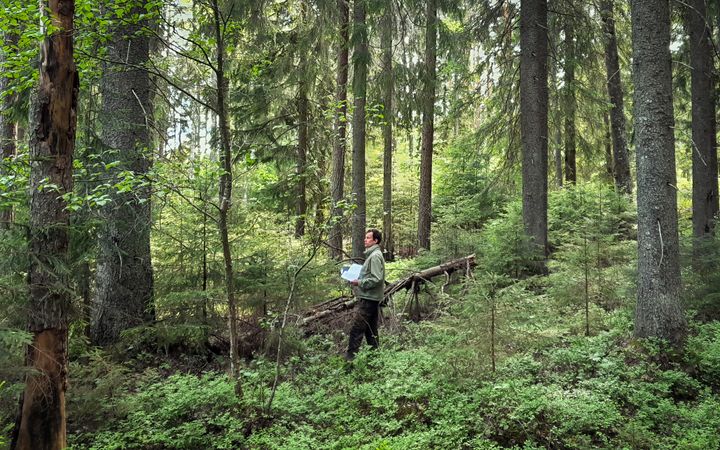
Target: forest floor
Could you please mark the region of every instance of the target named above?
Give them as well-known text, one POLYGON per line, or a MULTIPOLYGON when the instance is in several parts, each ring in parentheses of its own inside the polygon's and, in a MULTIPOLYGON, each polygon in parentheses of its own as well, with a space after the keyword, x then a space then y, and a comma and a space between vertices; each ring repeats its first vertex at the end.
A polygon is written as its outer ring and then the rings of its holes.
MULTIPOLYGON (((201 352, 140 352, 124 362, 106 352, 95 349, 72 361, 68 395, 70 442, 74 449, 298 449, 559 448, 705 449, 720 448, 720 321, 691 322, 691 333, 684 352, 668 356, 661 343, 634 340, 632 336, 632 309, 626 305, 588 304, 587 315, 581 298, 559 293, 556 279, 529 278, 492 291, 479 274, 444 294, 437 291, 421 298, 427 321, 411 322, 397 316, 403 300, 384 311, 380 351, 363 350, 350 366, 340 357, 347 338, 342 331, 305 338, 299 329, 286 329, 281 365, 276 368, 274 351, 256 355, 241 371, 241 397, 223 369, 223 359, 201 352)), ((632 284, 629 270, 622 283, 632 284)))

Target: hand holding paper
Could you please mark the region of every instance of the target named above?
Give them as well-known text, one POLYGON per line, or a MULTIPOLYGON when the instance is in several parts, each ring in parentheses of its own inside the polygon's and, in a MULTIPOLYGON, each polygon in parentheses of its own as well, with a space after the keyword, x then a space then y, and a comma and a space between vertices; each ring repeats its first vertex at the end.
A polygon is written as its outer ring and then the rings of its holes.
POLYGON ((343 267, 341 270, 341 278, 342 278, 350 282, 357 280, 359 278, 360 272, 362 265, 358 264, 353 264, 348 267, 343 267))

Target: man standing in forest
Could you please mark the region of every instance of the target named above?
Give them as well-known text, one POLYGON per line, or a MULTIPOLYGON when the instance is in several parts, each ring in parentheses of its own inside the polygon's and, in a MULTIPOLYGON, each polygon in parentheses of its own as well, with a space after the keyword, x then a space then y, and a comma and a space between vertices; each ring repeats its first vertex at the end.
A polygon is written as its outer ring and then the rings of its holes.
POLYGON ((380 246, 382 235, 378 229, 369 229, 365 235, 364 241, 365 251, 364 255, 365 259, 358 279, 350 281, 351 285, 356 286, 357 308, 350 331, 348 349, 345 355, 347 361, 353 360, 360 347, 364 335, 369 345, 374 348, 378 348, 378 323, 379 307, 384 295, 385 277, 385 262, 380 246))

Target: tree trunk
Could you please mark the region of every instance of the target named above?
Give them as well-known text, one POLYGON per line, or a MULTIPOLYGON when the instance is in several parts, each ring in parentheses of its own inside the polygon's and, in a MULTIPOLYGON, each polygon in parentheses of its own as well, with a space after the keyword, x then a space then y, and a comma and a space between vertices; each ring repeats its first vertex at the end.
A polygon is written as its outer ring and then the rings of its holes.
MULTIPOLYGON (((550 60, 551 65, 549 71, 550 86, 552 90, 549 94, 549 102, 551 98, 553 102, 550 107, 550 111, 555 113, 551 116, 549 115, 549 128, 548 133, 554 133, 554 138, 548 137, 548 144, 551 148, 554 171, 554 180, 556 188, 562 188, 564 183, 563 172, 563 127, 561 123, 562 110, 561 105, 562 100, 557 90, 557 61, 550 60)), ((552 17, 549 23, 549 33, 554 34, 558 33, 556 24, 559 22, 558 17, 552 17)), ((551 158, 549 153, 548 158, 551 158)))
MULTIPOLYGON (((104 222, 98 234, 99 251, 96 275, 96 292, 91 319, 92 342, 97 345, 107 345, 117 341, 122 331, 154 320, 153 295, 153 273, 150 251, 151 212, 150 207, 150 185, 135 186, 131 193, 110 192, 112 200, 102 211, 104 222)), ((149 73, 140 68, 149 62, 149 38, 141 32, 148 26, 147 20, 123 23, 113 30, 107 49, 108 59, 115 63, 105 64, 101 81, 102 105, 100 134, 106 163, 117 161, 118 165, 108 170, 111 184, 121 181, 121 172, 130 171, 141 182, 151 168, 152 146, 151 132, 153 111, 149 73)), ((147 12, 144 5, 138 5, 130 12, 134 17, 147 12)))
POLYGON ((68 314, 71 302, 69 264, 69 219, 63 194, 72 192, 72 173, 75 138, 79 81, 73 58, 73 26, 74 2, 70 0, 65 2, 42 2, 42 9, 53 23, 53 34, 45 37, 41 45, 41 59, 37 96, 32 107, 32 134, 30 142, 31 172, 30 234, 29 251, 31 255, 28 277, 29 287, 29 314, 28 329, 33 335, 33 342, 28 348, 26 363, 33 370, 28 373, 12 448, 27 450, 61 449, 66 447, 65 395, 67 380, 67 358, 68 314))
POLYGON ((633 80, 635 87, 634 109, 637 162, 638 250, 638 288, 635 318, 635 335, 639 337, 652 337, 666 339, 677 346, 682 342, 686 333, 686 325, 680 301, 680 278, 675 157, 673 128, 674 124, 672 94, 670 43, 670 10, 668 1, 644 0, 631 0, 633 47, 633 80))
MULTIPOLYGON (((548 131, 547 40, 547 0, 522 0, 520 17, 521 43, 520 80, 521 135, 523 157, 522 169, 523 217, 525 232, 530 237, 542 256, 546 257, 548 253, 547 228, 547 138, 548 131)), ((538 272, 546 272, 544 260, 537 267, 538 272)))
POLYGON ((418 221, 418 248, 430 249, 431 220, 432 216, 432 167, 434 132, 434 115, 436 72, 437 34, 437 0, 427 0, 426 5, 425 61, 424 67, 423 105, 422 143, 420 173, 418 221))
POLYGON ((576 134, 575 121, 577 104, 574 85, 575 83, 575 36, 573 18, 569 16, 566 17, 565 34, 564 86, 565 108, 565 140, 564 145, 565 155, 565 173, 566 181, 570 184, 575 184, 577 180, 576 157, 576 134))
POLYGON ((355 42, 353 50, 353 93, 354 99, 353 126, 353 196, 356 207, 353 213, 352 230, 352 239, 353 257, 360 257, 364 252, 364 240, 366 224, 366 187, 365 146, 366 128, 365 117, 367 78, 367 74, 370 55, 368 45, 368 37, 366 23, 366 0, 355 0, 353 11, 353 41, 355 42))
POLYGON ((609 112, 603 112, 603 122, 605 134, 604 136, 605 160, 605 172, 607 177, 608 183, 612 183, 614 179, 613 165, 612 144, 612 134, 609 116, 609 112))
POLYGON ((341 219, 344 211, 337 204, 342 201, 344 194, 344 183, 346 140, 347 106, 347 100, 349 28, 349 9, 348 0, 337 0, 337 4, 340 21, 339 31, 340 41, 337 51, 336 94, 336 100, 334 124, 335 135, 332 158, 331 189, 332 209, 331 213, 332 217, 331 229, 329 235, 330 256, 338 260, 342 259, 343 240, 341 219))
POLYGON ((718 174, 717 161, 715 107, 715 90, 713 74, 714 67, 711 29, 708 24, 707 8, 704 0, 690 0, 685 12, 690 52, 692 105, 692 211, 693 236, 696 244, 700 244, 699 239, 711 236, 714 232, 714 220, 718 210, 718 174))
POLYGON ((630 171, 628 150, 626 138, 623 94, 618 56, 613 7, 613 0, 601 0, 601 10, 605 39, 605 63, 607 74, 607 89, 611 105, 610 112, 610 120, 612 137, 613 157, 613 173, 616 189, 619 193, 632 194, 632 181, 630 171))
POLYGON ((394 76, 392 62, 393 55, 392 42, 394 23, 393 1, 389 0, 385 3, 384 22, 382 29, 381 44, 383 51, 384 93, 384 110, 385 124, 383 130, 384 147, 383 172, 383 218, 384 246, 386 253, 386 260, 394 260, 394 246, 392 226, 392 170, 393 148, 393 131, 394 109, 393 101, 394 81, 394 76))
MULTIPOLYGON (((298 137, 297 154, 296 175, 297 189, 296 193, 297 197, 296 210, 295 236, 300 239, 305 233, 307 207, 306 184, 306 176, 307 158, 309 139, 309 129, 308 125, 309 115, 309 103, 307 95, 307 85, 304 79, 300 84, 297 102, 298 116, 298 137)), ((301 70, 301 77, 305 77, 304 70, 301 70)))
POLYGON ((216 53, 215 70, 217 89, 216 107, 218 116, 220 140, 220 159, 223 170, 219 185, 219 206, 218 229, 223 253, 225 286, 228 303, 228 321, 230 336, 230 374, 236 382, 236 393, 240 393, 239 369, 240 363, 238 344, 237 304, 235 295, 233 261, 228 228, 228 217, 232 202, 233 171, 227 103, 228 89, 228 81, 224 70, 225 56, 224 37, 222 26, 225 19, 221 15, 217 0, 213 0, 211 6, 213 11, 216 42, 216 53))

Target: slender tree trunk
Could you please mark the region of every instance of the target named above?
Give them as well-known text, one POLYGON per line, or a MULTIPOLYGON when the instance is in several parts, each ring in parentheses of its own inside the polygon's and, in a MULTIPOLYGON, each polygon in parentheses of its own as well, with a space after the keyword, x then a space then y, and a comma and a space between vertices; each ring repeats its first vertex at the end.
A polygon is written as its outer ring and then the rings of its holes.
MULTIPOLYGON (((520 79, 521 136, 523 156, 522 172, 523 186, 523 219, 526 234, 530 237, 542 256, 546 257, 548 253, 547 228, 547 139, 548 132, 547 39, 547 0, 522 0, 520 18, 521 46, 520 79)), ((539 272, 545 272, 545 263, 543 262, 536 267, 539 272)))
POLYGON ((394 86, 394 76, 392 62, 393 55, 392 42, 394 22, 393 0, 387 0, 385 5, 384 20, 382 29, 381 44, 383 51, 384 93, 384 108, 385 124, 383 130, 384 147, 383 172, 383 219, 384 245, 387 260, 394 260, 394 254, 392 200, 392 171, 393 149, 393 132, 394 110, 393 100, 394 86))
POLYGON ((612 134, 609 116, 608 111, 603 114, 603 121, 605 133, 604 137, 605 159, 605 171, 607 175, 607 179, 609 183, 612 183, 614 179, 613 163, 612 146, 612 134))
POLYGON ((366 126, 365 117, 367 78, 367 74, 370 55, 368 45, 368 36, 366 24, 366 0, 355 0, 353 11, 353 39, 354 43, 353 56, 353 93, 354 99, 353 126, 353 195, 356 207, 353 213, 352 230, 352 239, 353 257, 360 257, 364 252, 364 240, 366 224, 366 185, 365 148, 366 126))
MULTIPOLYGON (((552 154, 554 170, 554 179, 556 187, 563 188, 563 158, 562 154, 563 140, 563 128, 561 120, 562 112, 560 95, 557 90, 557 76, 556 63, 551 59, 552 64, 549 69, 550 86, 552 90, 549 94, 549 99, 554 99, 550 110, 555 112, 552 116, 549 115, 549 129, 548 133, 553 133, 554 137, 548 140, 548 145, 552 144, 552 154)), ((557 26, 558 18, 553 16, 549 22, 549 33, 554 34, 558 33, 557 26)))
MULTIPOLYGON (((308 124, 309 116, 309 103, 307 95, 307 84, 304 79, 300 84, 299 93, 297 101, 299 133, 298 134, 297 157, 296 171, 297 181, 297 194, 296 212, 297 216, 295 226, 295 236, 299 238, 305 234, 307 207, 306 184, 306 179, 307 157, 309 141, 309 128, 308 124)), ((304 69, 299 76, 304 77, 304 69)))
POLYGON ((690 52, 692 104, 692 214, 693 234, 696 244, 700 244, 699 239, 714 235, 714 222, 718 209, 718 178, 715 109, 715 93, 713 49, 705 0, 690 0, 685 12, 690 52))
MULTIPOLYGON (((98 234, 99 251, 96 274, 96 292, 91 318, 92 341, 97 345, 116 343, 122 331, 154 320, 153 295, 153 273, 150 251, 151 212, 150 210, 150 186, 139 186, 127 193, 111 192, 112 200, 103 210, 104 222, 98 234)), ((149 38, 141 31, 149 26, 147 19, 134 22, 125 22, 114 29, 107 49, 108 59, 116 63, 105 64, 101 82, 102 106, 100 135, 105 151, 104 158, 107 163, 118 161, 118 165, 108 170, 113 184, 121 181, 121 172, 130 171, 140 180, 147 174, 152 164, 152 145, 151 132, 153 108, 151 102, 151 89, 149 73, 140 68, 149 61, 149 38)), ((130 12, 134 16, 147 13, 145 7, 139 4, 130 12)))
POLYGON ((554 154, 555 180, 557 187, 562 188, 563 186, 563 170, 562 143, 562 136, 561 127, 558 125, 556 128, 556 137, 555 142, 556 142, 554 154))
MULTIPOLYGON (((319 227, 326 223, 325 214, 327 210, 327 201, 328 195, 326 182, 328 169, 328 158, 331 154, 327 141, 322 140, 318 137, 314 150, 316 157, 315 181, 317 179, 316 190, 314 195, 315 223, 319 227)), ((327 99, 322 99, 319 106, 320 112, 320 117, 325 117, 328 111, 327 99)))
POLYGON ((613 153, 613 173, 616 189, 619 193, 632 194, 632 181, 630 171, 628 148, 626 139, 623 91, 621 81, 621 74, 619 65, 613 6, 613 0, 601 0, 601 10, 605 39, 605 63, 607 74, 607 87, 609 98, 611 104, 610 113, 613 153))
POLYGON ((574 85, 575 83, 575 34, 573 21, 573 17, 566 17, 565 34, 564 86, 565 92, 565 134, 565 173, 566 181, 570 184, 575 184, 577 180, 576 157, 576 132, 575 123, 577 104, 574 85))
POLYGON ((335 132, 332 159, 332 170, 331 177, 332 221, 329 236, 330 256, 335 259, 342 259, 342 250, 343 246, 341 218, 344 211, 337 204, 342 201, 344 194, 344 184, 346 141, 347 103, 348 64, 349 56, 349 11, 348 0, 337 0, 337 4, 340 21, 339 31, 340 41, 337 51, 336 96, 334 127, 335 132))
POLYGON ((223 170, 220 180, 219 189, 219 199, 220 203, 218 221, 218 229, 222 247, 225 273, 225 286, 228 303, 230 342, 230 369, 231 375, 236 382, 236 393, 240 394, 239 368, 240 362, 238 347, 238 341, 237 304, 235 294, 234 275, 232 255, 229 237, 228 218, 232 202, 233 171, 227 103, 228 89, 228 82, 225 72, 225 49, 223 23, 224 23, 217 0, 212 0, 212 5, 216 43, 216 55, 215 68, 217 96, 216 103, 219 124, 220 144, 220 159, 223 170))
POLYGON ((45 37, 41 45, 41 59, 37 96, 32 107, 32 134, 30 142, 31 167, 30 180, 31 191, 29 252, 32 256, 28 275, 29 287, 29 313, 28 330, 33 334, 33 343, 28 347, 26 363, 31 370, 26 377, 26 386, 21 403, 18 424, 13 437, 12 448, 26 450, 62 449, 66 447, 65 395, 67 380, 67 359, 68 315, 71 303, 69 264, 69 219, 63 194, 72 192, 72 173, 75 138, 79 81, 73 58, 73 27, 74 1, 43 2, 41 9, 53 23, 53 34, 45 37), (52 184, 58 188, 41 188, 52 184))
POLYGON ((423 106, 422 144, 420 171, 419 205, 418 214, 418 248, 430 249, 431 222, 432 216, 432 168, 434 133, 434 115, 436 72, 437 34, 437 0, 427 0, 426 5, 425 61, 424 67, 423 106))
MULTIPOLYGON (((300 52, 299 57, 300 59, 298 67, 299 77, 298 92, 296 101, 298 117, 298 141, 296 151, 296 207, 295 238, 304 237, 307 219, 307 159, 309 147, 309 117, 308 82, 306 78, 308 53, 300 52)), ((307 20, 307 3, 303 0, 300 5, 301 13, 301 21, 303 28, 307 20)))
POLYGON ((635 318, 635 335, 639 337, 652 337, 666 339, 677 346, 682 342, 686 333, 686 325, 680 301, 680 277, 675 158, 670 46, 670 15, 669 0, 631 0, 633 47, 633 79, 635 87, 635 135, 637 159, 638 251, 638 288, 635 318))

